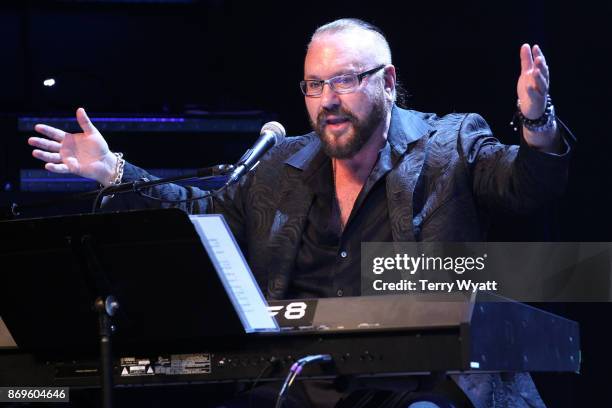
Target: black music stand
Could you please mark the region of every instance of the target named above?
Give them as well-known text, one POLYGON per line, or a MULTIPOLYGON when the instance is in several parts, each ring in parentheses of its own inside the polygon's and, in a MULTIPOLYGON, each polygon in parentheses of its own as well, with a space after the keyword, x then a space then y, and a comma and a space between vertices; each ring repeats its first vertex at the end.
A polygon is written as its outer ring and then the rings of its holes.
POLYGON ((243 325, 187 213, 174 209, 94 214, 0 222, 0 236, 9 238, 0 248, 0 263, 3 267, 0 289, 0 313, 20 349, 33 353, 62 351, 94 353, 100 348, 104 408, 112 406, 112 358, 109 339, 113 333, 113 347, 124 352, 186 348, 213 336, 245 334, 243 325))

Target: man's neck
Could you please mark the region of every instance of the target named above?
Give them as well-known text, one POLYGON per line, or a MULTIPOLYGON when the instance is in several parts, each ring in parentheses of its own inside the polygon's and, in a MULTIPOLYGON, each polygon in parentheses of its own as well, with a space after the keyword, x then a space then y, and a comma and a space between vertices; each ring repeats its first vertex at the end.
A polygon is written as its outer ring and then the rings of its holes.
POLYGON ((357 197, 376 162, 379 150, 383 147, 386 142, 388 127, 388 121, 382 124, 358 153, 350 159, 340 159, 332 158, 335 195, 339 206, 342 229, 343 230, 347 223, 357 197))
POLYGON ((332 163, 334 167, 336 177, 336 181, 348 181, 357 182, 363 184, 374 166, 377 160, 379 150, 385 145, 387 138, 390 120, 390 114, 385 121, 378 127, 368 141, 353 157, 346 159, 342 159, 332 158, 332 163))

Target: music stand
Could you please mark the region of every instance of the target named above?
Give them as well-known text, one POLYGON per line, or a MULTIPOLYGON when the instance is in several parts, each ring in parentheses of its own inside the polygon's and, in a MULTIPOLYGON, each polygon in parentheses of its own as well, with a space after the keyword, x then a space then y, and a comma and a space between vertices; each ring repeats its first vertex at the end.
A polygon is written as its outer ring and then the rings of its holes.
POLYGON ((11 238, 0 249, 0 260, 4 271, 0 288, 0 313, 20 349, 34 353, 65 350, 93 353, 100 344, 104 407, 112 405, 112 361, 110 351, 110 334, 116 326, 113 347, 124 352, 149 349, 160 350, 193 345, 213 336, 245 334, 245 330, 228 294, 187 214, 178 209, 164 209, 101 214, 91 214, 1 222, 0 236, 11 238))

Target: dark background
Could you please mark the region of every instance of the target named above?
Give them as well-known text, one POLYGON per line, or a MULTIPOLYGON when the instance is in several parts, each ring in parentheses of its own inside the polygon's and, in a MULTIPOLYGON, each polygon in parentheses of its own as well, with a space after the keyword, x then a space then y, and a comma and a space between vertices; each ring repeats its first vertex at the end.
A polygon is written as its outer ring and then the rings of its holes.
MULTIPOLYGON (((410 2, 387 3, 370 1, 246 2, 228 0, 188 1, 60 1, 5 3, 0 6, 0 112, 2 120, 0 139, 0 181, 5 191, 0 194, 0 206, 15 198, 27 200, 13 181, 15 167, 30 168, 40 165, 28 158, 27 135, 18 133, 14 125, 17 115, 71 115, 78 106, 84 106, 92 117, 114 114, 184 115, 188 111, 262 111, 280 120, 291 136, 309 131, 303 99, 297 84, 302 77, 304 49, 313 30, 320 24, 345 16, 362 18, 379 26, 387 35, 400 78, 410 95, 407 103, 411 108, 440 114, 471 111, 483 114, 501 141, 517 144, 518 138, 508 124, 514 112, 519 64, 519 47, 525 42, 541 44, 551 70, 551 92, 558 114, 580 140, 574 149, 567 195, 540 213, 530 217, 499 216, 490 230, 491 240, 611 241, 611 137, 607 134, 610 120, 610 26, 612 6, 601 2, 506 1, 410 2), (41 85, 45 78, 56 78, 57 84, 52 89, 41 85)), ((536 382, 550 407, 588 406, 612 400, 609 395, 612 336, 608 329, 612 308, 607 304, 548 305, 552 309, 582 323, 584 370, 580 375, 535 374, 536 382)), ((164 150, 148 149, 145 138, 131 157, 148 157, 157 162, 164 162, 164 150)), ((201 166, 215 164, 214 153, 202 150, 201 166)), ((236 159, 243 152, 236 148, 236 159)))

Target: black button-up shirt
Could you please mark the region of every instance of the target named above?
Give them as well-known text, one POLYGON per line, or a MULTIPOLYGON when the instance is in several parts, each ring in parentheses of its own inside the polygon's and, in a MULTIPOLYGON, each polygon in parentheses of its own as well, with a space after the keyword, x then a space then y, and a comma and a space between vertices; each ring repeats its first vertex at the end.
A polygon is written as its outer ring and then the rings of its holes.
POLYGON ((388 242, 393 241, 387 207, 385 178, 393 164, 390 144, 386 142, 385 146, 379 151, 377 160, 355 202, 344 231, 342 231, 339 206, 335 194, 331 159, 321 150, 316 155, 305 171, 304 178, 307 185, 314 192, 314 199, 309 211, 287 298, 302 298, 344 296, 359 296, 361 291, 360 260, 361 242, 388 242))

